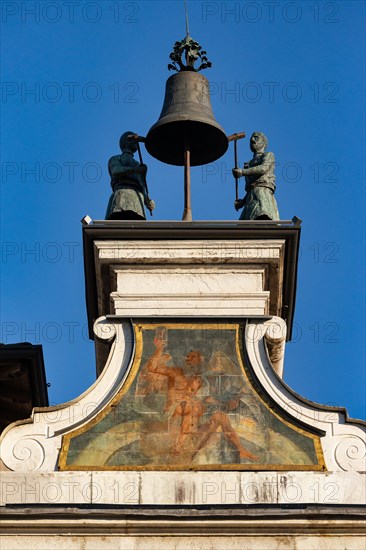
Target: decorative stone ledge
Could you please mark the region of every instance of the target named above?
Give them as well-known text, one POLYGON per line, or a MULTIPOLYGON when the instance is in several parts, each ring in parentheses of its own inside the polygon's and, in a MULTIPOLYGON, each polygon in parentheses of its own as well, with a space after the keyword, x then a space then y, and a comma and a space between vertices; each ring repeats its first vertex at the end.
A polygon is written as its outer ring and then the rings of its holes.
POLYGON ((208 315, 229 316, 262 315, 281 315, 285 240, 266 241, 228 240, 215 241, 201 240, 190 241, 180 240, 170 240, 135 242, 119 240, 121 241, 95 241, 96 284, 99 312, 135 317, 143 312, 151 317, 174 316, 181 315, 203 317, 208 315))
POLYGON ((229 548, 233 550, 282 550, 287 547, 303 550, 358 550, 364 546, 365 534, 365 521, 361 510, 356 507, 302 507, 285 509, 278 507, 243 509, 230 507, 198 509, 162 509, 152 508, 138 509, 102 508, 90 507, 86 510, 77 507, 67 508, 58 506, 45 508, 24 507, 20 510, 13 509, 5 510, 2 515, 2 543, 7 550, 16 550, 30 547, 40 549, 60 547, 72 550, 83 548, 90 550, 97 548, 101 550, 113 550, 138 548, 142 550, 181 550, 225 550, 229 548))

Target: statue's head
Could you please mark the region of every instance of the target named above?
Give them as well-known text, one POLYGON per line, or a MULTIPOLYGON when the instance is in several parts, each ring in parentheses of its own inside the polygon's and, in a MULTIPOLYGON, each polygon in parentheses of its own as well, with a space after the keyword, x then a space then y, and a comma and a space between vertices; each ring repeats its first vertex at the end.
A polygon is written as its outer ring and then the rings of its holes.
POLYGON ((250 139, 250 148, 254 153, 263 151, 267 148, 268 142, 268 140, 266 136, 261 132, 253 132, 253 133, 250 139))
POLYGON ((119 141, 119 145, 122 152, 132 152, 132 153, 136 152, 137 148, 137 143, 135 139, 128 138, 130 137, 128 136, 135 135, 135 132, 129 131, 127 131, 122 134, 119 141))

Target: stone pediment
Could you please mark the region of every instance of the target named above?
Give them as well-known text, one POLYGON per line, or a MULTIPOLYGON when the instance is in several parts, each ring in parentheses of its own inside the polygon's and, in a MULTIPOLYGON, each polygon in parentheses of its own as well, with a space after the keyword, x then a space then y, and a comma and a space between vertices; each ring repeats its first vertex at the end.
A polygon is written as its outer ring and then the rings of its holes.
POLYGON ((116 227, 120 239, 111 225, 101 223, 92 228, 84 228, 86 265, 93 265, 87 276, 89 321, 97 311, 101 316, 94 322, 93 333, 96 343, 99 376, 93 386, 75 400, 56 407, 33 409, 32 418, 12 425, 2 434, 1 458, 9 471, 3 473, 2 500, 9 504, 21 502, 91 504, 190 505, 222 504, 227 492, 232 491, 230 503, 242 504, 316 503, 361 504, 364 499, 365 424, 348 418, 345 410, 312 403, 295 394, 282 380, 284 348, 292 322, 295 291, 296 267, 298 228, 277 224, 208 226, 199 231, 191 224, 165 229, 154 226, 146 238, 146 224, 140 225, 134 239, 129 239, 130 225, 116 227), (27 492, 30 476, 36 495, 27 492))
MULTIPOLYGON (((95 384, 76 400, 57 407, 34 410, 32 419, 13 426, 5 432, 2 442, 2 457, 5 465, 14 472, 4 473, 3 499, 15 503, 24 495, 21 488, 31 471, 33 482, 49 488, 54 482, 60 488, 59 498, 68 503, 69 482, 89 488, 74 493, 74 502, 113 503, 119 486, 118 502, 146 504, 222 504, 222 487, 236 487, 238 503, 265 502, 316 502, 315 481, 330 501, 359 504, 363 498, 364 440, 365 428, 362 422, 350 421, 342 409, 318 406, 297 396, 283 382, 271 365, 265 334, 270 333, 271 341, 284 338, 285 323, 280 319, 250 319, 243 323, 188 324, 134 322, 111 316, 95 323, 95 338, 111 341, 111 351, 105 368, 95 384), (169 349, 178 361, 177 348, 182 353, 193 351, 209 352, 206 365, 199 375, 189 372, 191 387, 200 377, 199 388, 188 396, 186 386, 167 411, 167 376, 148 368, 157 332, 166 336, 169 349), (188 418, 196 423, 183 429, 183 420, 188 418), (8 491, 14 480, 20 491, 8 491), (184 407, 197 411, 190 416, 185 414, 184 407)), ((48 488, 38 494, 41 502, 50 502, 53 492, 48 488)))

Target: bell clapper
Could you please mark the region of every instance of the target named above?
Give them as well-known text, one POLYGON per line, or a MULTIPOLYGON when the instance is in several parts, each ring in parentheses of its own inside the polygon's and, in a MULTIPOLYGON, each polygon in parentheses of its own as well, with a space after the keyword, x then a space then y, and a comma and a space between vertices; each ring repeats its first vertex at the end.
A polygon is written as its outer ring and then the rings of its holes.
POLYGON ((188 143, 186 141, 185 145, 184 158, 184 210, 183 214, 182 221, 192 221, 191 199, 190 178, 190 151, 188 143))

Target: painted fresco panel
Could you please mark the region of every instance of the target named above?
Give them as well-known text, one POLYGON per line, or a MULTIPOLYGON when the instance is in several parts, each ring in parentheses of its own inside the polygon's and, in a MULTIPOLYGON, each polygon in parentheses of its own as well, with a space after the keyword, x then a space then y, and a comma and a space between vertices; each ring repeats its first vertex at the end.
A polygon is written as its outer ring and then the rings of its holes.
POLYGON ((315 469, 324 468, 319 438, 293 425, 273 411, 252 385, 239 352, 239 325, 177 325, 170 323, 165 325, 148 324, 135 326, 137 346, 136 356, 127 380, 117 397, 95 420, 65 437, 60 464, 61 469, 315 469))

